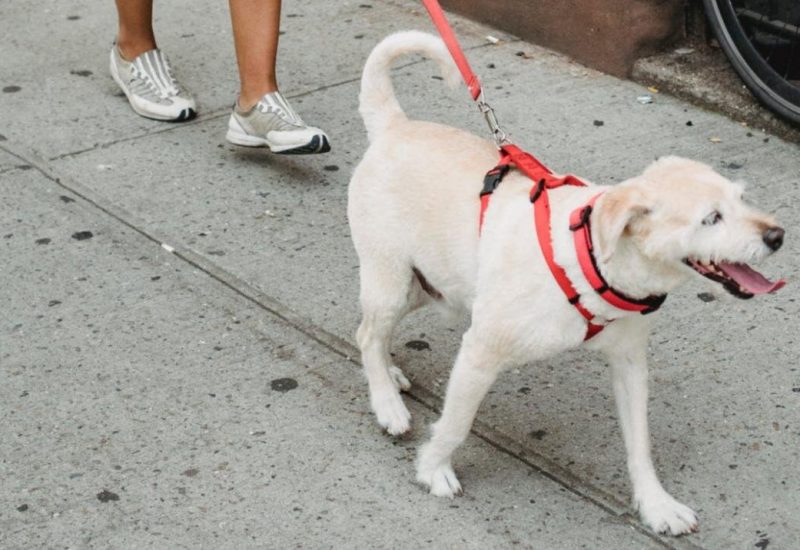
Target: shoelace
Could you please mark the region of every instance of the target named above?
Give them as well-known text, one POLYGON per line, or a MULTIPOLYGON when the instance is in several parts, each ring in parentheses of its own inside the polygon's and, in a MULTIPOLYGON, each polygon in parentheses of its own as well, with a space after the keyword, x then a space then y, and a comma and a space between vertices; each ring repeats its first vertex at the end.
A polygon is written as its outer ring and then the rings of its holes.
POLYGON ((132 77, 141 79, 154 94, 163 99, 167 99, 180 94, 180 89, 177 82, 172 73, 169 63, 164 55, 158 50, 154 50, 140 55, 132 64, 132 77))

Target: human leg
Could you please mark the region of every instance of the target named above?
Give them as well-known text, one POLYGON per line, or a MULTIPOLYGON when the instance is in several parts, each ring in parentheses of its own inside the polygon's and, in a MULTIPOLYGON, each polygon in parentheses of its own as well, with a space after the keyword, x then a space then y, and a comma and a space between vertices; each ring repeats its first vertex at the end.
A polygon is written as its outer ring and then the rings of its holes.
POLYGON ((118 19, 117 46, 124 60, 132 61, 141 54, 157 47, 152 25, 152 12, 153 0, 116 0, 118 19))
POLYGON ((278 90, 275 71, 279 34, 281 0, 229 0, 235 47, 240 77, 239 107, 246 111, 251 109, 264 95, 278 90))
POLYGON ((326 134, 320 129, 306 124, 278 90, 276 75, 276 65, 280 20, 281 0, 229 0, 235 47, 240 78, 240 94, 228 124, 227 141, 238 145, 258 147, 268 146, 272 152, 288 154, 326 153, 330 148, 326 134))

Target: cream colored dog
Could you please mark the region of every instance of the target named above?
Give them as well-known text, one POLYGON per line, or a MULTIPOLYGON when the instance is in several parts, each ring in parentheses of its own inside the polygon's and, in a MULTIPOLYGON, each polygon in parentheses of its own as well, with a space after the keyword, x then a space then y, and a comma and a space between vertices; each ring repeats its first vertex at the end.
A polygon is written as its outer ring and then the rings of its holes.
POLYGON ((742 203, 742 188, 700 163, 671 156, 654 162, 641 174, 615 186, 563 187, 550 191, 552 237, 555 260, 565 269, 587 309, 612 322, 600 334, 584 343, 587 322, 568 302, 545 263, 533 227, 529 191, 533 182, 512 169, 494 194, 479 237, 479 194, 484 174, 499 161, 494 144, 458 129, 406 118, 395 97, 389 76, 390 63, 401 54, 420 52, 436 61, 450 81, 459 77, 442 42, 431 35, 413 31, 394 34, 380 43, 369 56, 363 73, 360 106, 371 144, 350 183, 348 213, 354 243, 360 260, 362 322, 357 333, 372 402, 379 424, 394 436, 410 430, 410 415, 399 393, 411 385, 400 370, 392 365, 389 350, 393 329, 405 314, 431 301, 471 314, 471 326, 466 332, 451 375, 441 418, 433 425, 432 438, 419 452, 416 476, 434 495, 452 497, 462 490, 451 465, 452 454, 467 436, 481 401, 500 372, 512 366, 539 360, 580 345, 605 353, 610 365, 633 489, 633 505, 653 530, 677 535, 698 529, 695 513, 668 494, 658 480, 651 460, 647 418, 647 343, 652 317, 618 310, 597 296, 581 273, 569 228, 568 214, 600 191, 604 191, 591 214, 597 263, 604 278, 614 288, 634 298, 665 294, 699 272, 742 298, 780 288, 745 265, 760 260, 781 246, 783 231, 767 216, 742 203))

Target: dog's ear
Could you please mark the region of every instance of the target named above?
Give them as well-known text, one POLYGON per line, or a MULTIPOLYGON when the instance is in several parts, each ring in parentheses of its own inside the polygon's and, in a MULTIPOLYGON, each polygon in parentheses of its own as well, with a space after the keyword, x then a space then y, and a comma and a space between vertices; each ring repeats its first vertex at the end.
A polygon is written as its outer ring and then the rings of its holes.
POLYGON ((635 221, 648 213, 650 209, 645 194, 639 189, 629 186, 619 186, 609 191, 598 200, 592 222, 595 242, 599 247, 601 262, 607 262, 615 252, 619 240, 625 231, 630 228, 635 221))

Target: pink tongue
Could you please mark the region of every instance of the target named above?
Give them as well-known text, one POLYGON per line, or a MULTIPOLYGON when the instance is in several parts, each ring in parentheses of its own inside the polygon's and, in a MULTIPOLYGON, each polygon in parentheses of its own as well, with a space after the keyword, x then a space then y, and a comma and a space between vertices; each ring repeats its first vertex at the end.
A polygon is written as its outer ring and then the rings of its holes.
POLYGON ((753 294, 762 294, 776 291, 783 287, 786 283, 783 279, 773 282, 762 275, 745 264, 737 263, 726 263, 722 262, 717 265, 724 273, 736 281, 745 290, 753 294))

